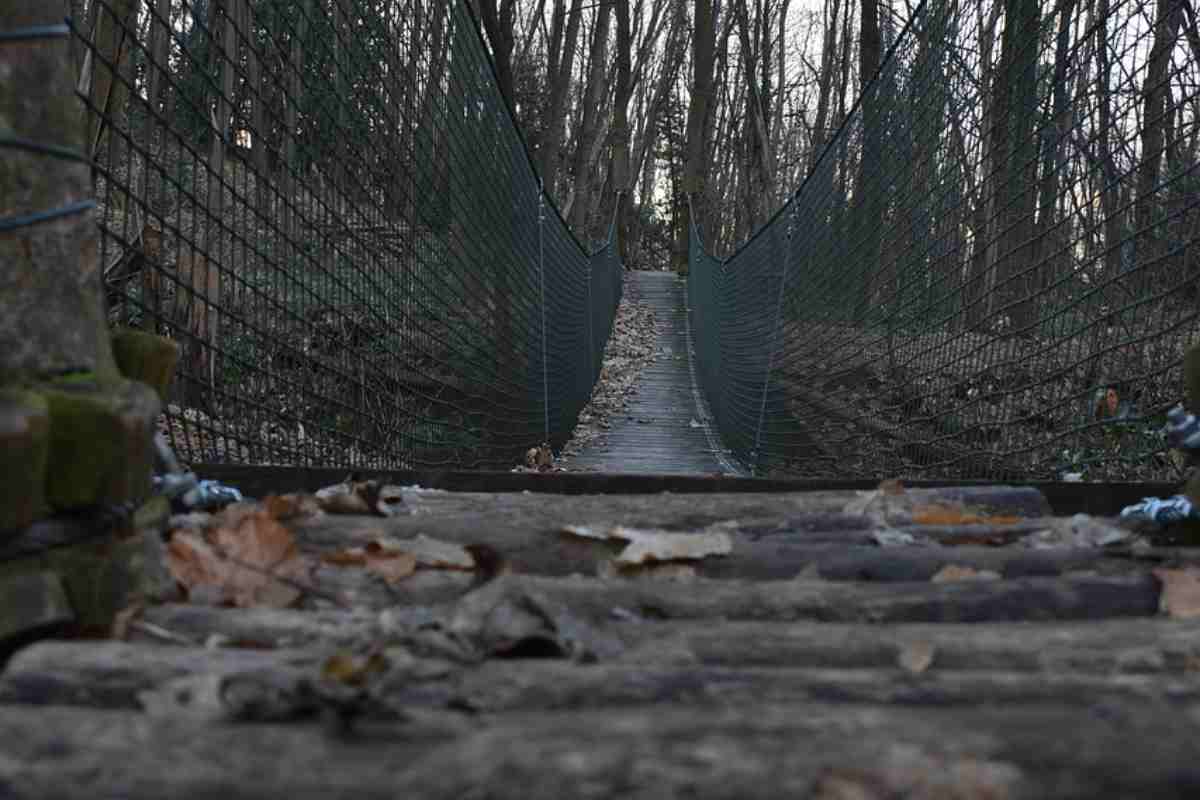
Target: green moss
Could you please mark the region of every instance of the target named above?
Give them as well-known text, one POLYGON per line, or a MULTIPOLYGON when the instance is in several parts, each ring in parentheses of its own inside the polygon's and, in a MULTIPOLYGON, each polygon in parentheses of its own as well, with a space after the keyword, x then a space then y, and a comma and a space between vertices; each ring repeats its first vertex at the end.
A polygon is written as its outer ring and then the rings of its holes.
POLYGON ((30 575, 51 574, 59 578, 79 623, 91 627, 109 626, 117 612, 139 600, 158 600, 170 597, 174 590, 174 582, 167 571, 163 560, 161 539, 157 529, 148 529, 137 535, 120 538, 108 536, 48 549, 37 554, 0 563, 0 582, 30 575))
POLYGON ((142 382, 150 386, 157 392, 160 402, 165 403, 167 390, 180 354, 178 345, 168 338, 130 329, 121 329, 113 333, 112 346, 118 368, 124 377, 142 382))
POLYGON ((59 381, 42 390, 50 415, 49 458, 46 486, 47 501, 57 510, 99 505, 120 504, 143 497, 148 490, 152 464, 151 438, 159 404, 153 390, 141 383, 125 381, 101 388, 92 384, 59 381))
POLYGON ((49 426, 48 407, 43 398, 30 390, 14 389, 0 390, 0 473, 4 478, 0 483, 0 538, 7 532, 15 532, 27 526, 44 513, 46 504, 44 486, 49 450, 49 426))
POLYGON ((92 371, 78 371, 52 378, 48 383, 51 386, 55 387, 72 389, 77 388, 94 388, 98 386, 99 382, 96 373, 92 371))

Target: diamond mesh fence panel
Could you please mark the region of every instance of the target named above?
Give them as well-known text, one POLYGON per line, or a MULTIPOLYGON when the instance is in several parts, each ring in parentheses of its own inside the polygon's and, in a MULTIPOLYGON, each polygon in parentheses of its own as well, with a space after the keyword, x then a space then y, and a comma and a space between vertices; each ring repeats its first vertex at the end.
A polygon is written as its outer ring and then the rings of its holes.
POLYGON ((591 391, 619 297, 622 269, 612 245, 587 252, 543 193, 467 3, 419 0, 90 0, 72 23, 74 56, 86 109, 88 156, 94 161, 102 238, 101 258, 112 324, 157 332, 177 340, 183 352, 162 425, 185 461, 391 468, 511 466, 531 445, 564 443, 591 391))
POLYGON ((1183 399, 1182 356, 1197 334, 1200 266, 1200 35, 1190 2, 926 0, 894 36, 882 66, 799 189, 769 222, 727 260, 715 259, 692 231, 689 297, 700 380, 727 446, 758 474, 840 477, 1174 479, 1183 473, 1160 434, 1167 410, 1183 399))

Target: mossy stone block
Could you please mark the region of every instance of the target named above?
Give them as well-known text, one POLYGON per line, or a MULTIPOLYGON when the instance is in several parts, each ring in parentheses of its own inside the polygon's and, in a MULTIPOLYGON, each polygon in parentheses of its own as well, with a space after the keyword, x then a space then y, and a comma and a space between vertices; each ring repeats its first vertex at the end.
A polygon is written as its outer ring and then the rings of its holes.
POLYGON ((27 635, 32 632, 72 622, 75 616, 61 581, 53 572, 39 571, 0 574, 0 644, 10 637, 27 635))
MULTIPOLYGON (((165 547, 158 528, 147 528, 132 535, 98 537, 68 545, 49 548, 38 553, 0 563, 0 587, 7 581, 19 581, 24 576, 51 574, 59 579, 75 621, 90 628, 108 627, 118 612, 138 601, 173 600, 178 590, 166 564, 165 547)), ((31 618, 31 612, 21 611, 22 618, 31 618)), ((0 608, 0 626, 5 613, 0 608)))
POLYGON ((168 338, 132 329, 121 329, 113 333, 112 344, 117 366, 124 377, 145 383, 155 389, 161 404, 166 402, 167 390, 180 356, 180 350, 176 342, 168 338))
POLYGON ((154 390, 140 382, 121 380, 101 385, 78 380, 58 382, 39 391, 47 404, 50 420, 46 497, 53 509, 64 510, 99 505, 117 505, 139 500, 148 493, 153 462, 152 438, 160 403, 154 390))
POLYGON ((26 527, 45 511, 44 485, 48 458, 49 420, 47 405, 43 398, 32 392, 12 389, 0 391, 0 538, 26 527))

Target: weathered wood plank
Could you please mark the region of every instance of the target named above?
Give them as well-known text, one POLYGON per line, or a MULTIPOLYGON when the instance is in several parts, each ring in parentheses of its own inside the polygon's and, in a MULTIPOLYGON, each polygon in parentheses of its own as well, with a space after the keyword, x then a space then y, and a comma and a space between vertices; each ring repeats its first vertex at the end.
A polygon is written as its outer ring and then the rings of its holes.
MULTIPOLYGON (((824 668, 881 668, 895 665, 901 652, 913 646, 931 647, 932 668, 1119 673, 1200 672, 1200 621, 1136 618, 1095 621, 1085 625, 1072 622, 866 625, 808 622, 680 621, 651 621, 610 624, 607 629, 619 636, 627 648, 622 661, 681 662, 710 666, 790 666, 824 668)), ((412 629, 433 619, 433 610, 424 608, 388 609, 386 627, 376 613, 335 611, 319 612, 266 609, 229 609, 175 604, 146 609, 145 620, 177 634, 202 642, 211 636, 285 648, 377 644, 399 630, 412 629)))
MULTIPOLYGON (((496 660, 469 666, 447 664, 417 680, 410 660, 396 666, 401 672, 382 680, 381 696, 397 707, 429 706, 493 711, 514 710, 601 708, 645 704, 730 704, 819 701, 940 706, 1038 702, 1087 706, 1117 697, 1156 703, 1167 714, 1172 703, 1200 702, 1200 670, 1186 658, 1168 672, 1162 654, 1116 645, 1116 657, 1126 659, 1106 673, 1097 654, 1081 647, 1059 647, 1054 656, 1068 660, 1077 656, 1084 666, 1038 660, 1038 655, 1026 647, 988 664, 980 652, 941 652, 927 641, 913 638, 900 647, 877 647, 872 654, 860 643, 856 650, 824 660, 821 652, 804 651, 791 663, 773 662, 771 666, 709 666, 677 647, 678 639, 640 649, 635 656, 595 666, 548 660, 496 660)), ((140 694, 185 676, 270 675, 272 685, 286 686, 318 680, 328 649, 262 651, 221 648, 166 647, 115 643, 50 643, 28 648, 17 657, 0 680, 0 702, 124 708, 141 708, 140 694)))
POLYGON ((720 625, 697 621, 644 623, 617 628, 627 648, 620 660, 654 663, 664 660, 708 666, 791 666, 829 669, 884 668, 896 666, 907 652, 927 651, 931 669, 1021 671, 1038 673, 1119 674, 1200 673, 1200 622, 1189 620, 1116 619, 1086 623, 1056 622, 868 625, 815 623, 725 622, 720 625))
POLYGON ((761 704, 715 709, 657 707, 584 712, 514 714, 477 718, 467 733, 447 739, 445 729, 409 723, 340 738, 317 726, 199 724, 129 712, 7 707, 0 714, 0 758, 6 795, 20 799, 120 797, 134 800, 175 796, 234 799, 272 796, 315 798, 329 796, 455 798, 470 796, 537 798, 590 797, 933 797, 1064 798, 1126 797, 1193 798, 1200 789, 1200 728, 1193 714, 1165 715, 1137 703, 1105 703, 1103 711, 1063 708, 919 709, 813 704, 761 704))
POLYGON ((1078 576, 930 583, 857 584, 807 580, 771 581, 708 580, 675 581, 659 580, 605 580, 578 576, 568 579, 514 575, 497 578, 489 587, 503 582, 522 591, 537 593, 562 604, 582 616, 600 620, 631 615, 647 619, 691 619, 784 621, 806 619, 827 622, 974 622, 1080 620, 1153 616, 1158 613, 1160 585, 1150 574, 1121 577, 1078 576))
POLYGON ((743 706, 749 704, 828 702, 941 707, 1020 704, 1052 704, 1090 707, 1117 699, 1140 701, 1166 715, 1174 712, 1173 704, 1200 702, 1200 674, 1163 676, 934 670, 916 675, 897 668, 869 669, 728 668, 634 664, 574 665, 562 662, 513 662, 497 661, 464 671, 452 679, 399 688, 388 698, 402 705, 434 703, 482 711, 603 709, 660 704, 743 706))
MULTIPOLYGON (((580 495, 693 494, 735 493, 739 494, 828 491, 866 491, 876 488, 876 480, 740 478, 725 476, 669 476, 551 472, 545 473, 447 470, 432 469, 401 471, 360 471, 362 477, 374 477, 396 485, 413 485, 454 492, 496 492, 580 495)), ((1148 496, 1168 496, 1178 491, 1179 482, 1091 482, 1085 483, 1025 481, 1021 484, 1040 490, 1058 514, 1082 513, 1114 516, 1124 507, 1148 496)), ((239 487, 248 496, 258 497, 286 491, 313 491, 346 478, 345 469, 313 467, 269 467, 203 463, 193 465, 197 474, 239 487)), ((914 480, 905 482, 912 488, 979 484, 983 481, 914 480)))
POLYGON ((139 708, 138 693, 157 687, 172 679, 190 675, 217 675, 261 671, 281 674, 306 671, 315 679, 320 674, 322 651, 268 650, 161 646, 115 642, 44 642, 26 648, 15 655, 0 679, 0 703, 15 702, 39 705, 74 705, 104 708, 139 708))

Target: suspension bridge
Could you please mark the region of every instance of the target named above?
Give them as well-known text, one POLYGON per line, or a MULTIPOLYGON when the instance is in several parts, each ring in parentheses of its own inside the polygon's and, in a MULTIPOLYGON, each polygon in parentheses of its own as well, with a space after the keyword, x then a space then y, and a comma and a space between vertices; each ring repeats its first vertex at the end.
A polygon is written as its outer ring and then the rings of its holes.
POLYGON ((1200 398, 1200 37, 1191 1, 985 4, 927 0, 885 31, 882 64, 805 165, 803 182, 747 237, 714 192, 673 199, 689 221, 686 270, 627 272, 613 237, 615 209, 574 232, 544 189, 497 79, 470 2, 93 0, 64 25, 35 0, 0 4, 0 147, 29 176, 31 159, 53 159, 70 181, 34 177, 0 200, 0 255, 18 263, 16 282, 0 270, 0 338, 21 347, 47 334, 41 308, 17 307, 30 291, 58 311, 50 278, 102 278, 109 324, 182 358, 161 380, 158 438, 203 477, 215 476, 245 490, 247 501, 171 491, 194 478, 163 452, 155 491, 148 493, 155 394, 130 362, 0 386, 0 795, 15 798, 291 797, 1200 797, 1200 559, 1194 517, 1142 529, 1112 517, 1143 494, 1174 492, 1185 472, 1159 434, 1168 408, 1200 398), (653 316, 649 359, 603 435, 570 457, 570 469, 533 475, 509 470, 562 449, 614 357, 605 355, 622 302, 653 316), (28 88, 48 84, 47 110, 83 99, 83 136, 54 137, 76 113, 45 113, 28 88), (111 425, 61 427, 65 397, 111 425), (100 493, 85 504, 63 502, 64 488, 100 493), (72 196, 90 177, 95 200, 72 196))
MULTIPOLYGON (((1182 30, 1173 38, 1135 15, 1117 32, 1066 8, 1025 20, 1042 34, 1004 38, 994 64, 962 45, 981 11, 935 2, 921 5, 892 39, 877 75, 814 157, 807 176, 771 219, 727 259, 709 254, 704 239, 726 239, 711 196, 681 197, 694 205, 686 279, 636 274, 661 317, 658 361, 646 373, 635 411, 578 463, 595 469, 820 478, 1169 480, 1181 474, 1159 436, 1166 411, 1181 400, 1183 350, 1196 338, 1197 233, 1200 210, 1193 53, 1182 30), (1107 48, 1129 39, 1103 98, 1071 94, 1089 79, 1089 59, 1072 57, 1070 46, 1093 48, 1102 34, 1107 48), (1041 67, 1045 86, 1025 78, 1041 67)), ((401 14, 337 12, 310 2, 293 18, 219 16, 172 39, 157 7, 128 32, 141 68, 105 71, 105 79, 137 103, 120 115, 88 95, 111 323, 168 335, 185 349, 163 423, 173 446, 189 463, 396 469, 509 469, 533 446, 563 447, 597 377, 624 278, 612 235, 590 246, 571 231, 541 185, 469 9, 457 2, 401 14), (272 32, 271 56, 244 25, 272 32), (168 60, 169 41, 187 45, 168 60)), ((77 41, 98 64, 111 57, 96 38, 77 41)), ((98 1, 101 21, 129 25, 114 5, 98 1)))

